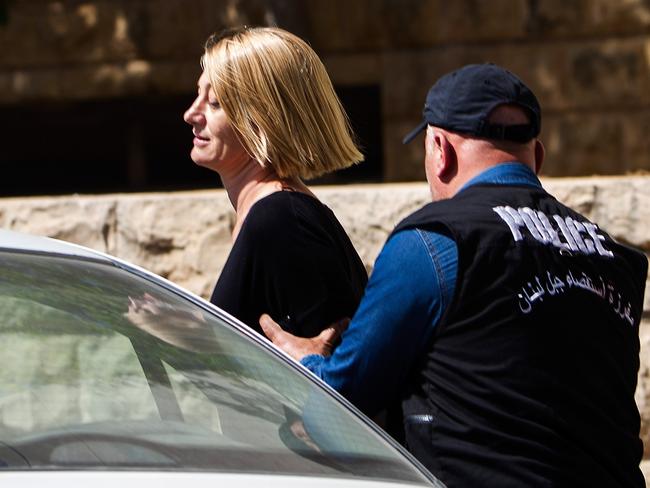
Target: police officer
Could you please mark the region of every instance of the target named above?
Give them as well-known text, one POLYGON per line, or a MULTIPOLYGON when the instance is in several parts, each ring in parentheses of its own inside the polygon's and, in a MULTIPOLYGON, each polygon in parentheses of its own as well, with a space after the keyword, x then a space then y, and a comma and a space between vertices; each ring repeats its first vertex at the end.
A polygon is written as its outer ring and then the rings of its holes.
POLYGON ((541 127, 541 107, 532 92, 515 74, 493 64, 468 65, 439 79, 427 94, 422 123, 404 139, 408 142, 425 130, 425 170, 433 201, 398 224, 378 257, 364 297, 339 346, 331 353, 336 326, 313 339, 298 339, 282 331, 267 315, 259 321, 268 337, 371 416, 399 397, 402 411, 401 432, 393 432, 420 461, 449 486, 645 486, 639 466, 642 454, 639 414, 634 399, 639 363, 639 329, 648 261, 642 253, 618 243, 594 223, 557 201, 543 189, 536 175, 544 159, 544 147, 537 138, 541 127))

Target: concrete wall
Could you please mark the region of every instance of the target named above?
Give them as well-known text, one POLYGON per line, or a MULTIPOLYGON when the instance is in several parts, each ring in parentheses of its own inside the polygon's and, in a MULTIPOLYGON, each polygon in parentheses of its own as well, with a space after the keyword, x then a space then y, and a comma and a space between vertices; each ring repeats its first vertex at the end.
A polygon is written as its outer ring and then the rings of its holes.
MULTIPOLYGON (((78 243, 126 259, 166 277, 200 295, 208 296, 231 246, 230 233, 233 223, 232 209, 223 190, 197 192, 120 195, 23 198, 0 199, 0 227, 46 235, 78 243)), ((543 182, 546 188, 560 199, 599 224, 617 239, 635 246, 650 254, 650 176, 571 178, 544 178, 543 182)), ((316 193, 337 214, 369 270, 387 235, 401 218, 428 201, 428 189, 425 183, 384 184, 316 188, 316 193)), ((636 399, 642 416, 642 433, 650 466, 650 285, 648 283, 641 329, 641 365, 636 399)))
POLYGON ((619 174, 650 169, 650 4, 645 0, 454 0, 245 0, 56 0, 5 0, 5 14, 0 26, 0 106, 46 101, 87 100, 156 94, 194 94, 202 43, 210 32, 233 25, 278 24, 308 39, 323 58, 336 84, 380 86, 385 181, 420 180, 421 143, 403 147, 400 138, 417 123, 427 88, 439 75, 468 62, 493 61, 516 71, 537 92, 545 111, 542 135, 548 146, 548 176, 619 174))

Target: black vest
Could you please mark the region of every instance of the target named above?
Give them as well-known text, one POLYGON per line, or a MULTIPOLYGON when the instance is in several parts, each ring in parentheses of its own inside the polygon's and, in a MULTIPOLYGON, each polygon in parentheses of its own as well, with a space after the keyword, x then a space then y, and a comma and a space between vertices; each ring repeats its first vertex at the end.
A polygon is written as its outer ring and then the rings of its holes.
POLYGON ((496 487, 517 486, 645 486, 639 465, 642 455, 639 414, 634 399, 639 363, 639 328, 648 262, 643 254, 618 243, 585 218, 560 203, 542 189, 483 184, 470 187, 448 200, 429 204, 400 223, 394 231, 415 227, 439 232, 455 240, 459 254, 457 286, 453 300, 436 327, 426 356, 415 366, 403 403, 405 446, 448 486, 496 487))

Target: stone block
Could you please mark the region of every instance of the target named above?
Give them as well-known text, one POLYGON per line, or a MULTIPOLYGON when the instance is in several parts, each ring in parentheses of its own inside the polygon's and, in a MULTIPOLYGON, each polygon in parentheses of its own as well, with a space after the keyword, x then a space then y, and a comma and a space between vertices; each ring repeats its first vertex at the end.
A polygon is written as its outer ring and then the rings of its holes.
POLYGON ((247 8, 243 5, 235 6, 234 2, 200 0, 192 2, 191 7, 185 0, 153 0, 143 4, 139 22, 142 26, 138 29, 141 45, 146 57, 156 59, 168 59, 191 61, 198 63, 203 51, 203 46, 208 36, 213 32, 218 31, 228 26, 246 23, 246 16, 241 12, 247 8))
POLYGON ((513 44, 484 46, 476 45, 458 46, 385 54, 383 66, 383 109, 386 118, 399 117, 413 117, 414 122, 420 116, 427 91, 436 80, 445 74, 466 64, 492 62, 511 70, 527 83, 536 94, 545 110, 557 110, 572 103, 565 95, 567 91, 566 68, 566 58, 561 49, 554 49, 535 44, 517 45, 513 44))
POLYGON ((583 43, 574 43, 567 46, 568 69, 566 75, 568 89, 566 96, 573 101, 572 107, 623 108, 635 109, 643 104, 647 106, 650 102, 650 64, 647 57, 647 40, 642 38, 615 39, 583 43))
POLYGON ((83 66, 77 69, 63 71, 59 74, 62 94, 60 98, 78 100, 99 98, 100 93, 110 97, 116 97, 146 93, 151 71, 151 65, 145 61, 134 60, 126 63, 106 63, 90 66, 83 66))
POLYGON ((493 62, 511 70, 526 82, 536 94, 546 113, 564 112, 577 109, 590 111, 635 110, 650 105, 650 69, 648 41, 640 38, 610 41, 586 41, 553 44, 539 43, 484 45, 460 45, 448 47, 435 47, 424 50, 391 52, 385 55, 383 76, 385 99, 385 112, 387 117, 408 115, 415 111, 420 112, 427 90, 440 76, 467 63, 493 62))
POLYGON ((102 252, 111 252, 112 248, 111 244, 112 236, 116 226, 115 215, 115 209, 116 205, 114 197, 87 197, 69 196, 71 197, 31 198, 22 199, 18 198, 3 199, 0 204, 0 225, 4 228, 55 238, 87 246, 102 252))
POLYGON ((9 21, 2 33, 2 45, 11 47, 0 52, 0 64, 38 67, 55 65, 59 63, 79 63, 104 61, 127 60, 137 56, 137 46, 130 37, 128 11, 120 1, 70 2, 11 2, 9 10, 9 21))
POLYGON ((397 2, 393 0, 360 0, 353 2, 342 0, 316 0, 310 2, 306 13, 308 23, 307 36, 317 50, 324 52, 335 52, 350 51, 355 46, 361 49, 378 49, 415 48, 459 42, 475 42, 522 38, 526 33, 528 14, 527 3, 523 0, 496 0, 489 2, 479 2, 468 0, 449 2, 442 0, 409 0, 397 2))
MULTIPOLYGON (((137 44, 142 47, 142 55, 148 59, 171 59, 181 61, 191 60, 197 62, 203 51, 203 45, 209 35, 227 28, 245 25, 277 25, 302 36, 306 18, 305 11, 311 7, 311 1, 308 6, 303 0, 249 0, 245 2, 226 0, 193 0, 190 5, 186 0, 150 0, 140 4, 140 11, 129 24, 139 25, 134 30, 141 41, 137 44)), ((134 6, 129 6, 127 10, 136 10, 134 6)))
POLYGON ((391 30, 391 47, 419 47, 457 43, 466 43, 493 42, 522 39, 526 34, 529 10, 526 0, 496 0, 488 2, 465 0, 450 2, 443 0, 432 0, 420 1, 414 0, 407 4, 385 1, 384 5, 391 7, 384 11, 385 22, 391 30))
POLYGON ((543 186, 560 201, 583 213, 586 217, 595 222, 617 240, 629 244, 650 253, 650 176, 616 177, 572 178, 542 178, 543 186))
MULTIPOLYGON (((89 89, 95 98, 101 93, 110 92, 117 96, 163 94, 192 93, 196 91, 196 83, 200 74, 200 67, 198 62, 166 62, 152 63, 142 60, 135 60, 125 63, 103 65, 92 69, 89 74, 92 83, 89 89)), ((73 98, 79 91, 68 89, 65 94, 73 98)), ((69 81, 68 88, 74 80, 69 81)))
POLYGON ((543 118, 542 136, 547 152, 547 159, 543 170, 544 174, 555 176, 582 176, 598 174, 623 174, 637 171, 650 170, 650 142, 643 131, 650 126, 650 109, 630 111, 624 109, 619 111, 595 112, 568 112, 560 114, 552 114, 543 118))
POLYGON ((650 6, 645 0, 614 1, 608 0, 573 0, 569 2, 562 0, 541 0, 530 4, 535 6, 532 10, 529 25, 530 34, 544 39, 586 37, 612 35, 628 35, 649 33, 650 29, 650 6))
POLYGON ((360 0, 353 2, 342 0, 311 0, 309 4, 296 0, 251 0, 247 2, 196 0, 189 6, 184 0, 153 0, 134 2, 123 0, 97 0, 93 1, 11 2, 8 11, 8 23, 0 33, 1 45, 13 47, 0 53, 0 62, 33 66, 55 60, 69 62, 114 62, 138 58, 155 59, 179 59, 198 54, 208 34, 227 26, 277 24, 305 36, 321 54, 367 50, 417 48, 455 44, 518 42, 522 40, 559 40, 640 34, 648 34, 650 27, 650 7, 642 0, 611 2, 607 0, 581 0, 569 3, 552 0, 533 2, 522 0, 495 0, 490 2, 429 0, 360 0))
POLYGON ((384 125, 384 135, 383 148, 385 161, 384 168, 384 179, 387 181, 425 181, 426 179, 424 168, 424 145, 423 147, 424 136, 421 135, 410 143, 406 145, 402 144, 403 137, 408 133, 420 122, 421 119, 391 121, 384 125))
POLYGON ((407 5, 402 2, 387 18, 394 19, 396 25, 408 26, 407 39, 420 40, 427 45, 449 42, 502 41, 516 42, 521 39, 550 41, 611 36, 640 35, 650 33, 650 6, 643 0, 618 1, 604 0, 577 0, 569 2, 560 0, 478 2, 470 0, 451 2, 431 1, 414 1, 407 5))
MULTIPOLYGON (((563 48, 555 47, 544 49, 540 46, 509 46, 497 49, 459 47, 449 50, 436 49, 407 55, 386 56, 383 95, 383 109, 386 120, 410 117, 414 126, 419 119, 425 94, 432 82, 443 74, 468 62, 493 61, 510 69, 526 81, 537 94, 545 113, 542 135, 548 146, 548 174, 560 176, 597 174, 612 174, 650 168, 650 143, 645 135, 650 124, 648 112, 641 107, 647 106, 650 93, 650 78, 647 71, 648 62, 642 55, 642 43, 634 40, 623 46, 630 53, 628 68, 620 68, 619 72, 599 75, 600 80, 589 86, 583 86, 586 82, 583 74, 578 74, 575 60, 581 53, 598 51, 599 45, 588 43, 572 49, 573 57, 563 48), (580 110, 580 114, 572 115, 572 110, 580 110)), ((398 172, 387 171, 401 179, 409 177, 398 172)), ((387 157, 386 166, 391 167, 396 163, 387 157)), ((391 126, 387 121, 386 132, 390 134, 391 126)), ((614 51, 619 53, 622 47, 618 45, 614 51)))
POLYGON ((253 0, 244 5, 226 1, 197 0, 189 7, 187 2, 182 0, 154 0, 133 2, 126 0, 94 0, 96 1, 12 2, 10 6, 7 27, 0 31, 0 43, 11 48, 0 51, 0 64, 39 67, 56 63, 101 63, 127 61, 134 59, 183 59, 193 55, 198 63, 203 44, 210 33, 228 26, 248 24, 253 25, 268 23, 272 18, 267 2, 253 0))
POLYGON ((311 0, 305 12, 306 32, 306 38, 318 53, 336 54, 347 52, 380 49, 386 46, 388 33, 382 22, 381 11, 383 2, 374 2, 370 0, 359 0, 352 2, 345 0, 311 0), (351 46, 358 46, 353 50, 351 46), (368 15, 371 11, 373 15, 368 15))
POLYGON ((19 103, 23 101, 44 100, 56 100, 61 98, 61 86, 59 72, 51 70, 36 71, 30 70, 17 70, 5 74, 4 78, 9 88, 5 91, 0 92, 0 103, 19 103))
POLYGON ((167 94, 188 94, 192 95, 196 93, 196 86, 198 79, 201 74, 201 68, 197 57, 197 60, 192 59, 188 61, 168 62, 162 62, 152 63, 146 93, 167 94))
POLYGON ((336 85, 357 85, 380 84, 382 81, 382 56, 379 54, 351 54, 349 55, 340 55, 324 56, 322 60, 332 81, 336 85))
POLYGON ((231 233, 234 220, 234 214, 224 191, 212 192, 198 192, 194 194, 179 193, 172 196, 156 194, 129 197, 121 199, 116 208, 116 216, 118 223, 113 253, 138 264, 195 292, 204 297, 208 297, 229 252, 231 245, 231 233))
POLYGON ((647 134, 650 134, 650 106, 637 110, 627 110, 620 114, 622 118, 624 126, 623 137, 623 144, 624 152, 621 156, 621 166, 624 171, 641 174, 650 172, 650 139, 647 134))
POLYGON ((429 198, 428 186, 424 182, 420 184, 394 184, 390 185, 391 190, 387 193, 385 185, 370 184, 366 185, 355 185, 351 187, 313 187, 314 192, 326 205, 330 207, 342 224, 365 265, 366 269, 370 272, 377 256, 386 239, 393 229, 395 225, 407 215, 427 202, 429 198))
POLYGON ((22 70, 0 76, 0 87, 8 86, 8 90, 0 90, 0 103, 10 103, 29 102, 41 100, 56 100, 60 101, 101 99, 107 97, 119 97, 139 95, 194 93, 200 70, 199 62, 169 62, 151 63, 141 60, 132 60, 124 63, 102 63, 94 65, 81 65, 59 70, 22 70))
MULTIPOLYGON (((115 255, 158 273, 203 296, 208 296, 231 247, 231 232, 234 215, 224 190, 162 194, 87 196, 69 196, 45 198, 20 198, 0 199, 0 226, 7 228, 64 239, 115 255)), ((618 240, 636 246, 650 253, 650 175, 623 177, 575 178, 543 178, 543 185, 560 200, 582 212, 618 240)), ((430 200, 428 187, 422 177, 420 183, 336 187, 318 186, 313 190, 339 217, 369 271, 386 238, 398 221, 430 200)), ((650 285, 644 306, 650 312, 650 285)))
POLYGON ((456 50, 452 55, 443 49, 432 49, 428 50, 404 52, 400 53, 386 53, 383 58, 382 87, 382 112, 386 125, 400 118, 410 118, 414 121, 414 125, 420 120, 426 95, 433 82, 450 70, 461 66, 467 62, 471 62, 468 57, 456 50))

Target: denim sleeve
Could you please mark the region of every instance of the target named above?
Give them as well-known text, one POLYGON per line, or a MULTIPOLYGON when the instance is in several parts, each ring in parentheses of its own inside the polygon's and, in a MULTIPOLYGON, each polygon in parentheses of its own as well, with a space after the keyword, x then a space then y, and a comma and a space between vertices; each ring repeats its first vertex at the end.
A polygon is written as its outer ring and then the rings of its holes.
POLYGON ((452 297, 456 280, 458 256, 455 242, 443 235, 417 229, 409 229, 397 233, 388 240, 377 259, 360 305, 342 339, 341 343, 330 357, 311 355, 302 359, 302 364, 330 385, 368 415, 373 415, 384 408, 405 381, 407 374, 418 357, 423 354, 434 328, 452 297))

